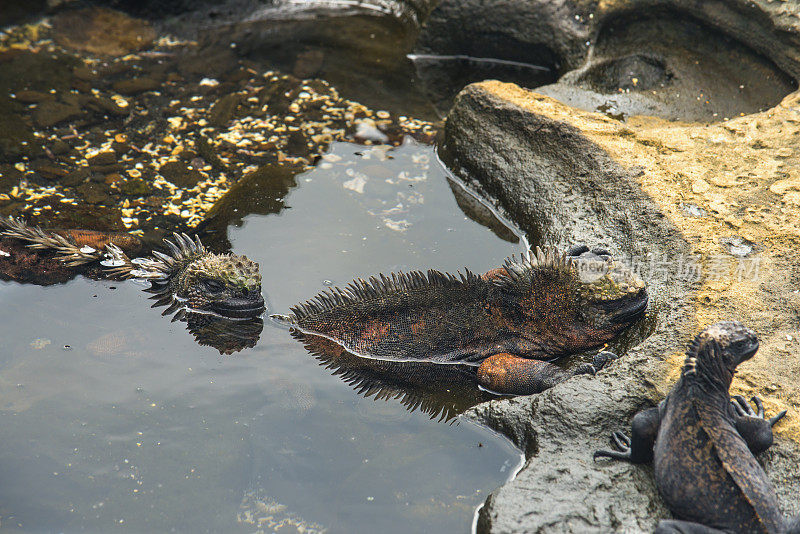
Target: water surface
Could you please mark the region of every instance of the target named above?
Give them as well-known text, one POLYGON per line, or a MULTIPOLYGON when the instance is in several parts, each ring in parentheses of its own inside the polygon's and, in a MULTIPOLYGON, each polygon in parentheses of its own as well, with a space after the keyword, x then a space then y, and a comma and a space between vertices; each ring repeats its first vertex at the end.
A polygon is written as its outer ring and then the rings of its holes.
MULTIPOLYGON (((29 532, 186 531, 305 531, 354 532, 464 531, 470 528, 475 508, 517 468, 520 454, 504 439, 465 420, 438 421, 422 411, 409 412, 398 400, 366 398, 321 366, 287 331, 267 322, 256 347, 223 357, 215 349, 196 344, 181 322, 171 322, 149 307, 147 297, 134 282, 93 281, 81 277, 63 285, 44 287, 0 282, 0 339, 0 424, 3 446, 0 450, 0 519, 5 529, 29 532)), ((524 246, 483 212, 471 216, 494 226, 494 231, 473 221, 460 210, 432 148, 409 143, 398 148, 337 144, 313 171, 300 175, 278 214, 247 216, 227 233, 234 250, 260 262, 264 291, 272 311, 282 312, 331 284, 344 284, 352 278, 400 269, 487 270, 524 246)))

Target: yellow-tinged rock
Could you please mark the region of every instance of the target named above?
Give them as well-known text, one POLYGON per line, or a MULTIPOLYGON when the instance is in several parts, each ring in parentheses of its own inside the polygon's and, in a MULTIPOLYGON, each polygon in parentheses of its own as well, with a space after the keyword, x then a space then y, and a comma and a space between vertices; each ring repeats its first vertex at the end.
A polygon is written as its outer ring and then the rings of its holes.
POLYGON ((709 190, 710 186, 705 180, 701 179, 696 179, 692 184, 691 188, 694 193, 703 193, 709 190))
POLYGON ((787 191, 791 189, 800 191, 800 176, 776 181, 769 187, 770 191, 778 195, 784 195, 787 191))

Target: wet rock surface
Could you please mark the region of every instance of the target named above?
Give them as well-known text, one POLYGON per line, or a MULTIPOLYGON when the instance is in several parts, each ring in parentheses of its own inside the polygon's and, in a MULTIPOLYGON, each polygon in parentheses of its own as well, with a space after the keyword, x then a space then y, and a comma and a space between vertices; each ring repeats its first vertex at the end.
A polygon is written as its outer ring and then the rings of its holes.
POLYGON ((0 11, 0 27, 3 26, 20 22, 41 14, 47 7, 47 0, 33 0, 29 2, 4 2, 2 11, 0 11))
POLYGON ((716 121, 766 109, 773 106, 797 87, 795 81, 766 57, 740 41, 685 13, 663 9, 652 9, 645 15, 639 12, 609 18, 599 29, 590 53, 592 58, 583 66, 564 75, 556 85, 540 88, 541 92, 577 107, 594 110, 604 107, 629 115, 652 115, 672 119, 716 121))
POLYGON ((115 10, 104 8, 91 8, 79 10, 71 10, 60 13, 53 18, 53 34, 57 43, 63 46, 95 54, 116 56, 150 47, 156 37, 156 32, 149 23, 123 14, 115 10))
POLYGON ((798 134, 795 93, 770 111, 714 125, 689 125, 641 116, 622 124, 604 115, 580 111, 510 84, 486 82, 469 86, 458 97, 446 123, 442 158, 496 202, 524 229, 544 243, 585 243, 601 245, 637 264, 651 291, 652 335, 594 378, 575 378, 537 396, 485 403, 474 408, 468 415, 510 436, 526 453, 527 463, 516 478, 493 494, 479 514, 479 532, 588 532, 651 530, 659 518, 670 516, 655 492, 650 468, 591 461, 591 452, 607 443, 609 431, 629 427, 632 414, 663 399, 677 375, 687 341, 702 326, 723 319, 738 319, 757 331, 762 341, 760 353, 737 374, 733 390, 762 396, 771 414, 788 407, 790 415, 777 429, 777 445, 762 458, 777 488, 786 516, 797 514, 800 479, 794 470, 800 456, 798 422, 800 411, 796 382, 788 374, 800 364, 794 319, 798 232, 798 207, 785 198, 791 190, 773 187, 780 175, 787 181, 799 171, 795 161, 782 146, 793 144, 798 134), (737 235, 764 248, 749 257, 735 256, 721 244, 720 237, 737 235), (753 264, 785 275, 753 274, 753 264), (686 177, 701 172, 704 184, 686 177), (686 214, 687 202, 699 209, 686 214), (771 188, 784 192, 781 199, 771 188), (761 156, 756 164, 753 151, 761 156))
MULTIPOLYGON (((798 75, 797 4, 791 3, 729 1, 708 3, 675 0, 668 2, 634 1, 607 2, 577 1, 547 2, 532 1, 490 2, 444 0, 434 9, 422 30, 416 49, 422 54, 449 57, 464 55, 504 62, 509 68, 494 77, 530 88, 552 83, 533 73, 532 66, 547 68, 559 82, 542 88, 541 92, 582 109, 604 111, 618 119, 641 113, 673 119, 717 121, 770 108, 796 89, 798 75), (520 64, 529 66, 527 77, 520 64)), ((429 91, 443 102, 457 84, 444 88, 447 67, 432 68, 418 70, 429 91)))
POLYGON ((285 13, 290 16, 295 13, 306 13, 310 14, 373 11, 381 12, 400 17, 411 17, 422 20, 436 4, 436 0, 372 0, 368 2, 339 3, 326 0, 305 0, 301 2, 294 2, 290 0, 227 0, 223 1, 203 0, 199 1, 181 0, 102 0, 97 3, 111 6, 146 18, 163 19, 166 15, 174 17, 184 16, 188 19, 199 20, 205 19, 207 23, 225 19, 238 20, 260 16, 267 18, 263 13, 269 13, 271 17, 276 13, 285 13))

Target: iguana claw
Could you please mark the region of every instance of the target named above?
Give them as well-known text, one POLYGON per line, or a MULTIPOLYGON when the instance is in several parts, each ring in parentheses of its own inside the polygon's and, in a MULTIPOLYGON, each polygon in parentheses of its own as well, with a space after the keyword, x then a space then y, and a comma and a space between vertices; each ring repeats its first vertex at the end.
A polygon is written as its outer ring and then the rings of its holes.
POLYGON ((601 351, 594 356, 591 364, 587 363, 582 364, 577 367, 574 372, 575 375, 586 374, 594 375, 605 367, 608 362, 617 359, 617 355, 608 351, 601 351))
POLYGON ((631 441, 628 435, 620 431, 616 431, 612 433, 611 438, 613 445, 619 450, 599 450, 594 452, 593 459, 596 460, 602 457, 617 459, 629 460, 631 456, 631 441))
MULTIPOLYGON (((734 395, 731 399, 732 406, 740 417, 750 417, 762 419, 765 419, 765 412, 762 400, 755 396, 751 397, 751 402, 757 406, 755 411, 752 407, 742 395, 734 395)), ((784 410, 773 417, 767 420, 770 426, 774 426, 779 421, 786 415, 787 411, 784 410)))
POLYGON ((779 421, 787 414, 787 410, 783 410, 773 417, 768 420, 769 424, 771 427, 773 426, 779 421))

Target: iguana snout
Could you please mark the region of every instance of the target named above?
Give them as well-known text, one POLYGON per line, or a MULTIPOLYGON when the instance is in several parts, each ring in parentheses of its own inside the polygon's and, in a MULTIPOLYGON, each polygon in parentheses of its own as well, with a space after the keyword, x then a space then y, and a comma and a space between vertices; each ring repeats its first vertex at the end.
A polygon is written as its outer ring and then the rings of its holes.
POLYGON ((249 318, 256 317, 265 311, 265 302, 259 287, 251 290, 245 290, 237 288, 225 287, 211 291, 204 288, 204 294, 194 306, 190 303, 189 307, 198 310, 213 312, 228 318, 249 318))

